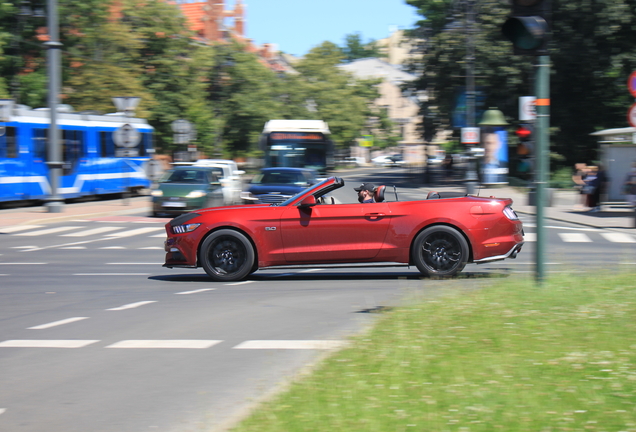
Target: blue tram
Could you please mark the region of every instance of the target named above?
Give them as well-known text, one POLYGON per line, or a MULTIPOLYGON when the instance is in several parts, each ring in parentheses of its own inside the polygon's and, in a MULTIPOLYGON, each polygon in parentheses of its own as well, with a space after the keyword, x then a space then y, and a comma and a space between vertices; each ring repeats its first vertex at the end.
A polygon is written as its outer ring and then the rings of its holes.
MULTIPOLYGON (((68 107, 64 109, 58 108, 56 122, 58 126, 62 167, 59 178, 57 194, 62 198, 67 199, 98 195, 138 191, 151 185, 147 175, 147 166, 153 152, 153 128, 143 119, 125 117, 123 113, 101 115, 71 112, 68 107)), ((30 200, 45 200, 51 193, 48 160, 48 130, 50 122, 50 109, 33 109, 18 105, 7 111, 0 123, 0 202, 30 200)))

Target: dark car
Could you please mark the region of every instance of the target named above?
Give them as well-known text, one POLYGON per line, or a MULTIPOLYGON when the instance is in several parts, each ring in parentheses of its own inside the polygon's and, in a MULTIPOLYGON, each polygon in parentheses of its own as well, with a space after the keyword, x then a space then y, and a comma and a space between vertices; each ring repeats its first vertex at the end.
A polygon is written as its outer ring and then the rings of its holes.
POLYGON ((151 191, 153 217, 161 214, 176 215, 202 208, 220 206, 224 204, 222 187, 214 167, 179 166, 166 172, 159 181, 156 188, 151 191))
POLYGON ((317 183, 316 173, 314 170, 302 168, 263 168, 252 180, 249 184, 247 199, 261 203, 277 204, 282 202, 295 195, 309 186, 317 183))

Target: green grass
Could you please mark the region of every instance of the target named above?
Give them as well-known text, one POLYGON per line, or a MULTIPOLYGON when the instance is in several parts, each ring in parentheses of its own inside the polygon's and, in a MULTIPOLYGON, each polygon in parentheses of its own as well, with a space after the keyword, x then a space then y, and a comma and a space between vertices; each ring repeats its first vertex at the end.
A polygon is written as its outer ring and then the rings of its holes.
MULTIPOLYGON (((442 289, 454 294, 414 301, 412 306, 395 308, 383 314, 371 330, 353 339, 350 346, 329 357, 306 376, 300 378, 283 393, 266 402, 234 430, 241 431, 453 431, 461 432, 524 431, 542 432, 561 431, 636 431, 636 273, 577 277, 569 275, 554 277, 538 288, 530 278, 489 279, 477 281, 481 289, 465 289, 468 280, 445 282, 442 289)), ((422 281, 422 287, 433 281, 422 281)))

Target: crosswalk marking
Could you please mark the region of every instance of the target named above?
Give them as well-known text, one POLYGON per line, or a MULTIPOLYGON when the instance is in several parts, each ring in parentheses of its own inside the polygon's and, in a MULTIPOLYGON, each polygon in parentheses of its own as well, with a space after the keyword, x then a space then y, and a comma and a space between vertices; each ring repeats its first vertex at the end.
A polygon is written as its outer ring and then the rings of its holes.
POLYGON ((9 226, 0 228, 0 233, 5 234, 9 234, 21 231, 23 231, 31 229, 37 229, 42 227, 42 225, 17 225, 13 226, 9 226))
POLYGON ((99 342, 99 340, 8 340, 6 341, 0 342, 0 347, 21 348, 80 348, 99 342))
POLYGON ((558 233, 559 237, 565 242, 579 243, 586 242, 592 242, 592 241, 587 235, 580 233, 558 233))
POLYGON ((524 241, 527 242, 536 242, 536 233, 525 233, 524 236, 524 241))
POLYGON ((121 227, 105 226, 107 227, 100 227, 73 233, 63 234, 62 237, 82 237, 110 232, 116 230, 120 230, 123 228, 121 227))
POLYGON ((106 235, 109 237, 119 238, 143 234, 161 230, 165 229, 162 227, 144 227, 126 231, 113 233, 106 235))
POLYGON ((140 349, 154 348, 173 349, 171 348, 188 349, 206 349, 222 342, 221 340, 125 340, 106 346, 106 348, 142 348, 140 349))
POLYGON ((636 238, 632 235, 627 234, 623 233, 601 233, 602 236, 607 240, 611 242, 618 243, 636 243, 636 238))
POLYGON ((112 311, 118 311, 136 308, 147 304, 155 303, 157 301, 139 301, 141 302, 137 302, 125 305, 118 307, 107 309, 105 310, 112 311))
POLYGON ((70 318, 57 321, 49 323, 31 327, 30 327, 26 329, 39 330, 46 329, 75 322, 83 320, 88 319, 88 317, 72 317, 74 318, 70 318))
POLYGON ((77 229, 85 227, 69 226, 60 226, 62 227, 57 227, 33 231, 18 233, 15 235, 22 236, 38 236, 51 234, 56 233, 77 229))
POLYGON ((246 341, 234 347, 234 349, 335 349, 344 346, 345 341, 337 340, 253 340, 249 341, 246 341))
MULTIPOLYGON (((327 350, 336 349, 346 346, 348 342, 343 340, 250 340, 238 344, 232 349, 253 350, 273 349, 280 350, 327 350)), ((208 349, 225 341, 222 340, 208 340, 192 339, 162 340, 122 340, 106 346, 103 348, 120 349, 208 349)), ((7 340, 0 342, 0 348, 82 348, 100 342, 100 340, 77 340, 73 339, 49 340, 27 339, 23 340, 7 340)))

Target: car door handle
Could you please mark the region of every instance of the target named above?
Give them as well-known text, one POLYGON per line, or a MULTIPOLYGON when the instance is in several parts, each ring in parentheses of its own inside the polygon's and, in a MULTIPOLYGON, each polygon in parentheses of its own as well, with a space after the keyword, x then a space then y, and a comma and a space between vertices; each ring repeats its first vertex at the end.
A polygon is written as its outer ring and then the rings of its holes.
POLYGON ((368 213, 364 216, 368 218, 375 219, 380 218, 385 216, 385 214, 383 213, 368 213))

